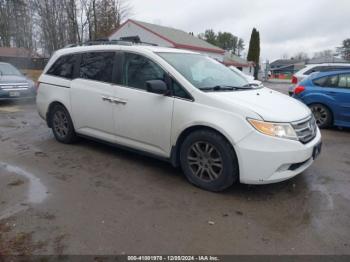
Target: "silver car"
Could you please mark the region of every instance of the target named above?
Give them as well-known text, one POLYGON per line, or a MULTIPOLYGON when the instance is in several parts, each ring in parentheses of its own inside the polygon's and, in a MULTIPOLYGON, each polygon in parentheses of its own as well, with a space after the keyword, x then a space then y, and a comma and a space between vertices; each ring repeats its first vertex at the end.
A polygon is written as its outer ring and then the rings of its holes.
POLYGON ((36 94, 36 90, 34 84, 34 82, 25 76, 17 69, 12 65, 8 63, 0 62, 0 100, 21 99, 35 98, 36 94))

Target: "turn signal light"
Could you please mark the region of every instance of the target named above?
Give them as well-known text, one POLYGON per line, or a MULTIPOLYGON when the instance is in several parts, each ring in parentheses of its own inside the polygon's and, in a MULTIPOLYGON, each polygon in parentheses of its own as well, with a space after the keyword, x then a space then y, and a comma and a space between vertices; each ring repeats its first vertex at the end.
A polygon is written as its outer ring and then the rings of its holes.
POLYGON ((294 94, 296 94, 296 95, 301 93, 301 92, 305 91, 305 87, 303 86, 297 86, 294 90, 294 94))

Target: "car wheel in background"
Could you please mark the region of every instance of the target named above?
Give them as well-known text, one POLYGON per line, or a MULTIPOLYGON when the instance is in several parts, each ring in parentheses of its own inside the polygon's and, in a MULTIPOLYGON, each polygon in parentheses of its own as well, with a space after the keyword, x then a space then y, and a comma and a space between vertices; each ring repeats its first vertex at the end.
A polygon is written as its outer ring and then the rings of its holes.
POLYGON ((330 110, 325 106, 321 104, 312 104, 309 106, 315 118, 316 122, 320 129, 321 128, 326 128, 332 125, 332 114, 330 110))
POLYGON ((77 138, 71 118, 67 110, 61 105, 55 105, 50 114, 50 117, 51 125, 54 135, 56 139, 57 140, 62 143, 69 144, 74 142, 78 139, 77 138))
POLYGON ((221 191, 231 186, 238 177, 238 163, 236 155, 232 147, 226 139, 221 135, 214 131, 208 130, 198 130, 187 136, 182 145, 180 151, 180 158, 181 166, 188 180, 195 185, 203 189, 211 191, 221 191))

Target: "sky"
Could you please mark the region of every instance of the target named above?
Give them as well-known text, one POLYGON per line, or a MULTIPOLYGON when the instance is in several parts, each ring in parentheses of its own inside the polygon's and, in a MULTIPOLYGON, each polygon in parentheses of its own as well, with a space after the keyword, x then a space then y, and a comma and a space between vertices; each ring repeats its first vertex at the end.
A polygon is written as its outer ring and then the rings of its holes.
POLYGON ((350 0, 223 0, 127 0, 132 7, 131 18, 142 21, 168 26, 197 34, 203 32, 207 29, 212 29, 216 31, 227 31, 243 39, 246 45, 245 52, 247 52, 252 28, 255 27, 260 32, 261 50, 261 60, 265 62, 266 58, 271 61, 280 58, 284 55, 292 56, 299 52, 306 52, 311 58, 314 53, 327 49, 334 49, 341 44, 342 40, 350 37, 350 0))

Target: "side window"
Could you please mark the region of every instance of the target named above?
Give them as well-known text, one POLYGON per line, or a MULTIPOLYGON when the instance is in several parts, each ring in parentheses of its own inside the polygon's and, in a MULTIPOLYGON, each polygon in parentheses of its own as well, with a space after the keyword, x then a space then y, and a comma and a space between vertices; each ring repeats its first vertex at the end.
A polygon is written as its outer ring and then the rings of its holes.
POLYGON ((192 100, 191 96, 185 91, 181 85, 176 82, 178 81, 172 80, 173 90, 174 96, 176 97, 192 100))
POLYGON ((342 74, 338 76, 340 77, 339 78, 338 87, 343 88, 350 88, 350 74, 342 74))
POLYGON ((93 80, 111 83, 112 79, 113 65, 115 54, 114 52, 93 52, 89 53, 83 53, 81 59, 79 74, 80 78, 88 79, 93 80))
POLYGON ((77 55, 67 55, 59 58, 56 61, 50 68, 47 72, 47 74, 51 75, 65 78, 72 79, 74 75, 74 67, 76 60, 77 55))
POLYGON ((335 76, 329 76, 326 81, 325 86, 330 87, 338 87, 338 75, 333 75, 335 76))
POLYGON ((326 80, 327 82, 328 77, 323 77, 313 80, 313 83, 317 86, 325 86, 326 80))
POLYGON ((146 89, 146 85, 145 82, 149 80, 165 80, 165 71, 159 66, 154 62, 147 58, 138 54, 126 53, 125 56, 124 65, 123 80, 123 84, 127 86, 139 89, 146 89))

